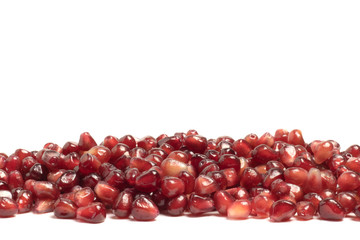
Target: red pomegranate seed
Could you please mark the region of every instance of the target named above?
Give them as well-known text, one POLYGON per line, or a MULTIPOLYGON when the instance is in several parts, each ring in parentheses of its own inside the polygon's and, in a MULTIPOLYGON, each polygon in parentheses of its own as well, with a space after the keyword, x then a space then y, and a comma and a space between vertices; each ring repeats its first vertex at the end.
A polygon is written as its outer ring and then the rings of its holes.
POLYGON ((167 201, 166 206, 166 210, 169 215, 174 216, 178 216, 183 214, 187 207, 187 197, 183 194, 181 194, 167 201))
POLYGON ((92 173, 96 173, 98 170, 101 164, 101 163, 95 156, 88 153, 84 153, 80 159, 79 168, 79 173, 83 175, 84 176, 88 175, 92 173))
POLYGON ((81 186, 83 187, 87 187, 94 188, 96 185, 101 179, 101 178, 98 174, 92 173, 88 175, 83 178, 82 178, 81 182, 81 186))
POLYGON ((205 195, 210 194, 220 189, 216 181, 210 177, 209 177, 205 175, 200 175, 196 178, 195 182, 194 191, 196 194, 205 195))
POLYGON ((253 147, 251 148, 255 148, 257 145, 258 140, 258 136, 256 134, 250 133, 252 134, 248 134, 247 137, 246 135, 244 139, 253 147))
POLYGON ((76 212, 76 219, 80 220, 81 221, 92 223, 100 223, 105 221, 106 215, 106 209, 104 205, 102 203, 98 202, 94 202, 87 206, 78 208, 76 212))
POLYGON ((7 172, 5 170, 1 169, 0 169, 0 181, 4 181, 6 184, 8 181, 8 177, 9 177, 7 172))
POLYGON ((226 189, 227 192, 231 194, 234 198, 239 200, 240 199, 249 199, 250 196, 248 192, 245 188, 241 187, 235 187, 237 188, 232 188, 226 189))
POLYGON ((316 146, 314 153, 314 159, 315 163, 320 164, 331 158, 334 153, 334 148, 333 144, 329 141, 325 141, 320 143, 316 146))
POLYGON ((357 204, 357 202, 355 198, 351 193, 345 192, 341 192, 337 194, 336 199, 339 204, 343 207, 345 214, 346 214, 350 213, 354 211, 355 207, 357 204))
POLYGON ((285 196, 290 194, 291 187, 284 181, 281 179, 275 179, 277 180, 273 181, 270 187, 272 194, 273 194, 278 197, 280 197, 285 196))
POLYGON ((56 181, 67 171, 64 169, 59 169, 59 170, 52 172, 48 173, 47 177, 47 181, 54 183, 56 183, 56 181))
POLYGON ((134 137, 130 135, 126 135, 124 136, 119 139, 119 143, 122 143, 126 145, 131 149, 135 148, 137 146, 136 141, 134 137))
POLYGON ((31 211, 31 210, 33 206, 33 196, 32 192, 31 192, 27 190, 21 190, 18 194, 16 198, 16 203, 18 207, 18 212, 21 213, 25 213, 31 211))
POLYGON ((97 144, 90 134, 91 133, 85 132, 81 134, 80 137, 78 145, 79 146, 79 150, 83 151, 87 151, 93 147, 97 145, 97 144))
POLYGON ((0 197, 0 217, 10 217, 15 215, 16 213, 17 215, 18 210, 16 202, 10 198, 4 197, 0 197))
POLYGON ((178 178, 182 180, 184 182, 185 188, 184 192, 185 194, 189 194, 193 192, 195 183, 195 177, 191 174, 186 171, 181 171, 178 176, 178 178))
POLYGON ((286 166, 289 167, 293 166, 295 160, 297 156, 296 148, 292 145, 286 145, 280 149, 279 154, 280 161, 286 166))
POLYGON ((271 185, 273 181, 275 181, 277 179, 283 179, 283 170, 282 170, 278 168, 273 168, 268 171, 264 177, 263 182, 263 186, 266 188, 270 188, 271 185))
POLYGON ((247 219, 250 214, 252 209, 251 208, 251 203, 249 200, 245 199, 240 199, 242 200, 237 200, 232 203, 227 209, 227 217, 230 219, 247 219))
POLYGON ((358 157, 351 157, 346 161, 345 165, 347 168, 357 173, 360 173, 360 158, 358 157))
POLYGON ((251 156, 252 147, 247 141, 243 139, 239 139, 233 143, 233 150, 236 151, 236 155, 239 157, 245 157, 247 158, 251 156))
POLYGON ((162 157, 159 156, 159 155, 153 154, 151 154, 149 155, 144 159, 153 163, 157 166, 160 166, 162 161, 163 161, 162 157))
POLYGON ((72 170, 68 170, 60 176, 61 177, 57 179, 56 183, 60 190, 60 191, 65 192, 69 191, 72 188, 77 185, 78 185, 79 181, 79 180, 78 176, 76 172, 72 170))
POLYGON ((59 198, 54 204, 54 215, 58 218, 63 218, 68 219, 75 218, 76 214, 77 207, 76 207, 75 203, 68 199, 63 198, 59 198))
POLYGON ((139 170, 136 168, 128 168, 128 169, 125 173, 125 178, 127 182, 130 186, 135 186, 136 179, 140 174, 139 170))
POLYGON ((154 163, 143 158, 136 157, 132 157, 130 161, 129 166, 131 168, 136 168, 141 172, 149 170, 152 167, 156 165, 154 163))
POLYGON ((206 150, 207 146, 207 140, 206 138, 199 135, 191 135, 185 137, 184 145, 191 151, 195 152, 196 153, 202 153, 206 150))
POLYGON ((166 176, 174 176, 174 177, 178 176, 180 172, 185 171, 189 172, 190 174, 195 175, 195 172, 192 166, 182 162, 172 159, 165 159, 161 164, 161 168, 166 176))
POLYGON ((299 203, 298 201, 296 205, 297 217, 303 220, 308 220, 312 219, 316 212, 316 208, 315 207, 311 202, 307 201, 300 201, 299 203))
POLYGON ((54 184, 50 182, 46 181, 38 181, 34 183, 34 193, 37 198, 46 199, 57 199, 57 198, 59 195, 59 191, 58 187, 54 184))
POLYGON ((248 189, 255 187, 260 183, 262 179, 261 176, 254 168, 248 167, 243 171, 240 182, 240 185, 245 188, 248 189))
POLYGON ((86 152, 89 153, 93 155, 102 163, 108 162, 110 160, 111 156, 111 152, 107 147, 101 146, 95 146, 93 147, 86 152))
POLYGON ((8 185, 10 189, 18 188, 19 187, 23 187, 24 181, 21 173, 17 170, 10 172, 8 176, 8 185))
POLYGON ((115 169, 116 170, 111 170, 109 174, 104 178, 104 181, 110 185, 120 190, 124 189, 126 185, 126 182, 125 175, 121 170, 115 169))
POLYGON ((330 198, 335 198, 335 193, 334 191, 329 189, 326 189, 319 193, 319 195, 323 198, 321 199, 330 198))
POLYGON ((286 169, 285 168, 283 164, 281 162, 277 161, 270 161, 266 163, 266 171, 267 171, 273 168, 278 168, 282 170, 286 169))
POLYGON ((4 170, 8 172, 8 173, 15 170, 20 170, 22 162, 22 161, 18 156, 14 155, 11 155, 6 159, 5 164, 4 170))
POLYGON ((172 198, 184 193, 185 189, 185 185, 183 181, 180 179, 176 177, 164 177, 161 181, 161 190, 163 195, 168 198, 172 198))
POLYGON ((94 191, 96 194, 96 195, 104 204, 112 206, 116 198, 119 193, 119 190, 112 186, 111 186, 105 182, 101 181, 95 186, 94 191))
POLYGON ((198 195, 193 193, 190 196, 188 204, 189 209, 192 214, 200 214, 212 211, 214 210, 214 202, 210 197, 198 195))
MULTIPOLYGON (((129 151, 129 155, 132 157, 145 158, 148 154, 148 152, 146 150, 139 147, 136 147, 134 148, 129 151)), ((164 151, 166 155, 168 154, 164 151)))
POLYGON ((336 200, 327 198, 328 199, 323 199, 319 204, 318 210, 321 218, 325 220, 331 220, 338 221, 343 219, 345 215, 344 210, 342 207, 336 200))
POLYGON ((219 187, 219 189, 226 189, 227 187, 227 181, 226 177, 224 173, 220 171, 213 171, 206 174, 206 175, 211 178, 214 179, 219 187))
POLYGON ((298 145, 305 146, 305 143, 303 138, 302 133, 300 130, 294 129, 296 130, 292 130, 288 135, 288 143, 295 145, 298 145))
POLYGON ((113 210, 114 214, 119 218, 127 218, 130 214, 132 209, 133 197, 133 193, 130 191, 125 189, 125 190, 120 193, 117 197, 114 203, 113 210))
POLYGON ((275 202, 274 202, 270 210, 270 220, 274 222, 281 222, 290 220, 295 214, 296 212, 296 205, 292 202, 285 200, 279 200, 275 202))
POLYGON ((311 168, 308 173, 308 176, 306 182, 305 188, 306 192, 314 192, 318 193, 322 191, 322 182, 321 173, 319 169, 315 168, 311 168))
POLYGON ((277 141, 281 141, 286 143, 288 142, 288 138, 289 132, 287 130, 283 129, 280 129, 276 130, 274 137, 274 140, 277 141))
POLYGON ((6 163, 6 159, 8 158, 7 155, 6 155, 2 153, 0 153, 0 169, 3 169, 4 168, 6 163))
POLYGON ((79 207, 84 207, 89 205, 94 201, 95 195, 95 194, 92 189, 88 187, 85 187, 79 190, 80 191, 75 192, 74 196, 74 200, 75 204, 79 207))
POLYGON ((322 183, 322 187, 323 191, 325 189, 335 190, 336 188, 337 181, 336 178, 333 173, 329 170, 324 169, 326 170, 321 170, 320 174, 321 174, 322 183))
POLYGON ((227 214, 227 210, 230 205, 235 201, 235 198, 228 192, 224 190, 216 191, 213 197, 214 205, 216 209, 220 214, 225 215, 227 214))
POLYGON ((352 171, 348 171, 343 173, 337 178, 338 189, 340 192, 345 191, 352 191, 360 187, 360 180, 359 175, 352 171))
POLYGON ((105 137, 105 138, 102 144, 100 144, 111 150, 113 147, 119 143, 118 139, 116 137, 112 136, 108 135, 110 136, 105 137))
POLYGON ((0 190, 10 190, 10 189, 7 183, 3 181, 0 181, 0 190))
POLYGON ((140 221, 150 221, 155 219, 159 214, 159 209, 151 199, 145 196, 139 196, 133 201, 132 206, 131 214, 135 220, 140 221))
POLYGON ((314 205, 315 209, 319 209, 318 208, 319 203, 324 199, 318 194, 316 193, 306 193, 308 194, 304 195, 304 200, 309 201, 314 205))
POLYGON ((39 214, 51 212, 54 210, 54 206, 55 200, 53 199, 43 199, 37 198, 34 205, 33 210, 34 213, 39 214))
POLYGON ((138 146, 146 150, 146 151, 150 151, 149 150, 156 147, 157 146, 157 142, 154 137, 149 136, 147 136, 143 138, 138 141, 137 144, 138 146))
POLYGON ((239 178, 238 174, 234 168, 228 168, 220 171, 226 176, 227 183, 227 187, 232 187, 239 184, 239 178))
POLYGON ((269 161, 276 160, 279 158, 278 153, 268 146, 264 144, 261 144, 254 148, 251 155, 252 155, 252 159, 256 162, 260 164, 265 164, 269 161))
POLYGON ((268 147, 273 147, 275 140, 274 141, 274 136, 273 136, 268 132, 264 133, 258 140, 257 145, 259 145, 264 144, 270 146, 268 147))
POLYGON ((284 172, 284 177, 286 182, 298 185, 298 186, 302 186, 305 185, 306 181, 307 181, 308 173, 305 169, 298 167, 289 167, 291 168, 287 168, 284 172))
POLYGON ((312 156, 311 159, 309 159, 305 157, 300 156, 296 158, 293 165, 295 167, 299 167, 304 169, 308 171, 312 168, 315 168, 315 164, 312 159, 314 158, 312 156))
POLYGON ((272 197, 262 194, 258 194, 260 195, 255 196, 252 201, 252 205, 254 210, 254 212, 258 218, 266 218, 268 217, 270 213, 270 209, 272 206, 274 202, 274 200, 272 197))
POLYGON ((347 148, 345 152, 349 153, 354 157, 360 157, 360 146, 358 145, 354 145, 350 146, 348 149, 347 148))
POLYGON ((161 180, 160 175, 157 171, 153 170, 149 170, 149 171, 144 172, 136 178, 135 184, 135 188, 139 191, 147 193, 153 192, 157 190, 157 189, 160 185, 161 180))
POLYGON ((233 168, 238 172, 240 169, 240 160, 237 156, 229 154, 225 154, 220 157, 218 164, 220 168, 220 169, 233 168))

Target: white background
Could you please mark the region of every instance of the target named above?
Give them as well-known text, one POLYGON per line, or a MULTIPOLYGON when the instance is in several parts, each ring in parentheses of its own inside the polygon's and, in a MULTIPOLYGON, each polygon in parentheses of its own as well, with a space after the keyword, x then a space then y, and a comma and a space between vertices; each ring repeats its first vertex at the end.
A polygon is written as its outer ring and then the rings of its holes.
MULTIPOLYGON (((0 1, 0 151, 9 154, 19 147, 31 150, 40 149, 48 141, 62 145, 69 140, 77 141, 81 132, 89 131, 99 143, 108 134, 119 136, 129 133, 137 137, 195 129, 208 138, 224 135, 240 138, 251 132, 260 135, 266 131, 273 133, 278 128, 301 129, 307 142, 316 139, 336 139, 344 148, 359 142, 359 89, 356 84, 360 79, 360 1, 288 1, 185 1, 64 1, 0 1)), ((336 223, 321 221, 300 222, 296 221, 280 224, 270 223, 266 220, 230 221, 219 217, 179 218, 161 217, 150 223, 139 223, 127 220, 114 220, 109 216, 104 224, 94 225, 52 219, 51 214, 43 215, 26 214, 9 219, 0 219, 2 237, 41 236, 36 239, 50 238, 76 237, 84 239, 106 237, 121 238, 125 236, 166 238, 193 239, 221 236, 236 239, 261 236, 268 238, 302 239, 315 236, 357 236, 358 222, 351 220, 336 223)))

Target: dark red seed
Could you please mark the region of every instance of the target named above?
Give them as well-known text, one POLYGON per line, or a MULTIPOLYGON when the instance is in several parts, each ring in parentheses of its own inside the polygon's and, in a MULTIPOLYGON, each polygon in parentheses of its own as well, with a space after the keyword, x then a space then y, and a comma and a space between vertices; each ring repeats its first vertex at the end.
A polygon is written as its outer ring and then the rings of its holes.
POLYGON ((98 170, 101 164, 101 162, 94 156, 88 153, 84 153, 80 159, 79 168, 80 175, 81 174, 84 176, 88 175, 92 173, 96 173, 98 170))
POLYGON ((169 215, 174 216, 178 216, 183 214, 187 207, 187 197, 183 194, 181 194, 167 201, 166 206, 166 210, 169 215))
POLYGON ((344 210, 342 207, 336 200, 327 198, 328 199, 323 199, 319 204, 318 210, 321 218, 325 220, 331 220, 338 221, 343 219, 345 215, 344 210))
POLYGON ((205 175, 200 175, 195 179, 194 191, 196 194, 205 195, 210 194, 220 189, 216 181, 210 177, 209 177, 205 175))
POLYGON ((18 194, 16 198, 16 205, 17 203, 19 213, 25 213, 31 211, 31 210, 33 206, 33 195, 31 191, 27 190, 21 190, 18 194))
POLYGON ((104 205, 102 203, 98 202, 94 202, 87 206, 78 208, 76 212, 76 219, 80 220, 81 221, 92 223, 100 223, 105 221, 106 215, 106 209, 104 205))
POLYGON ((161 181, 161 190, 163 195, 168 198, 172 198, 184 193, 185 189, 185 185, 183 181, 180 179, 176 177, 164 177, 161 181))
POLYGON ((213 197, 215 207, 218 212, 223 215, 227 215, 227 210, 230 205, 235 201, 235 199, 231 194, 224 190, 216 191, 213 197))
POLYGON ((295 214, 296 212, 296 205, 292 202, 285 200, 279 200, 275 202, 274 202, 270 210, 270 220, 274 222, 281 222, 290 220, 295 214))
POLYGON ((356 199, 352 193, 346 192, 341 192, 337 194, 336 199, 339 204, 343 207, 345 214, 347 214, 353 212, 357 203, 356 199))
POLYGON ((188 194, 192 193, 194 188, 195 182, 195 177, 191 174, 186 171, 181 171, 178 176, 184 183, 185 187, 184 193, 187 194, 188 194))
POLYGON ((90 134, 91 133, 85 132, 81 134, 80 137, 78 145, 80 150, 85 151, 87 151, 93 147, 97 145, 97 144, 90 134))
POLYGON ((134 137, 130 135, 126 135, 124 136, 119 139, 119 143, 122 143, 126 145, 131 149, 135 148, 137 144, 136 145, 136 141, 134 137))
POLYGON ((19 187, 23 187, 24 182, 21 172, 17 170, 10 172, 8 176, 8 185, 10 189, 18 188, 19 187))
POLYGON ((343 173, 338 177, 337 182, 339 191, 352 191, 360 187, 360 179, 358 174, 352 171, 348 171, 343 173))
POLYGON ((189 135, 191 136, 186 136, 185 139, 184 145, 191 151, 195 152, 196 153, 204 153, 207 147, 207 140, 206 138, 199 135, 189 135))
POLYGON ((161 182, 160 175, 157 171, 153 170, 149 170, 144 172, 136 178, 135 184, 135 188, 139 191, 147 193, 154 192, 160 185, 160 180, 161 182))
POLYGON ((145 196, 140 196, 136 198, 132 204, 132 207, 131 214, 135 220, 142 221, 150 221, 155 219, 159 214, 159 210, 153 201, 149 198, 145 196))
POLYGON ((143 138, 138 141, 137 144, 138 146, 146 150, 147 151, 151 150, 151 149, 156 147, 157 146, 157 142, 154 138, 150 136, 147 136, 143 138))
POLYGON ((294 130, 292 130, 288 135, 288 143, 295 145, 298 145, 305 146, 305 143, 303 138, 302 133, 300 130, 296 129, 294 130))
POLYGON ((34 191, 35 195, 37 198, 46 199, 57 199, 60 193, 58 187, 54 184, 50 182, 46 181, 38 181, 34 183, 34 191))
POLYGON ((98 174, 94 173, 92 173, 88 175, 83 178, 82 178, 81 182, 81 186, 84 187, 89 187, 93 189, 96 185, 101 179, 101 178, 98 174))
POLYGON ((118 144, 119 142, 117 138, 113 136, 109 136, 105 137, 105 138, 102 144, 104 146, 111 150, 114 146, 118 144))
POLYGON ((15 155, 11 155, 6 159, 5 163, 5 167, 4 168, 8 173, 15 170, 20 170, 22 161, 18 156, 15 155))
POLYGON ((261 176, 254 168, 248 167, 249 168, 245 168, 241 176, 240 185, 245 188, 248 189, 255 187, 260 183, 262 179, 261 176))
POLYGON ((18 210, 16 202, 10 198, 4 197, 0 197, 0 217, 10 217, 16 214, 17 214, 18 210))
POLYGON ((101 181, 95 186, 94 191, 95 192, 97 197, 105 204, 111 206, 113 206, 115 200, 119 193, 119 190, 116 188, 106 183, 106 182, 101 181))
POLYGON ((218 164, 220 168, 220 169, 233 168, 238 172, 239 171, 241 166, 240 161, 240 160, 237 156, 229 154, 225 154, 220 157, 218 164))
POLYGON ((206 175, 211 178, 214 179, 219 187, 220 191, 222 188, 223 190, 227 188, 227 181, 226 177, 224 173, 220 171, 213 171, 206 174, 206 175))
POLYGON ((76 207, 75 203, 68 199, 63 198, 59 198, 54 204, 54 215, 58 218, 63 218, 68 219, 75 218, 76 214, 77 207, 76 207))
POLYGON ((104 179, 105 182, 114 187, 120 190, 124 189, 126 185, 125 174, 120 170, 116 169, 111 171, 110 172, 104 179))
POLYGON ((281 141, 286 143, 288 142, 288 138, 289 132, 287 130, 283 129, 279 129, 277 130, 276 131, 274 137, 274 141, 281 141))
POLYGON ((76 172, 72 170, 68 170, 60 176, 61 177, 57 179, 56 183, 58 186, 60 190, 60 191, 65 192, 69 191, 72 188, 79 183, 79 178, 76 172))
POLYGON ((312 219, 316 212, 316 208, 315 207, 311 202, 307 201, 299 201, 301 202, 297 202, 296 206, 297 216, 300 219, 304 220, 308 220, 312 219))
POLYGON ((241 199, 239 200, 235 200, 227 209, 227 217, 230 219, 244 219, 248 218, 252 210, 251 203, 249 200, 245 199, 241 199))
POLYGON ((189 209, 192 214, 200 214, 212 211, 214 210, 214 202, 210 197, 198 195, 196 194, 191 194, 189 200, 188 205, 189 209))
POLYGON ((80 149, 77 143, 73 142, 66 142, 63 147, 62 153, 65 155, 67 155, 74 152, 78 152, 80 149))
POLYGON ((88 187, 85 187, 79 190, 80 191, 75 192, 74 196, 74 200, 75 204, 79 207, 84 207, 89 205, 94 201, 95 195, 95 194, 92 189, 88 187))
POLYGON ((48 199, 44 198, 44 199, 37 198, 34 205, 33 210, 34 213, 39 214, 51 212, 54 210, 54 206, 55 200, 53 199, 48 199))
POLYGON ((114 215, 120 218, 126 218, 130 215, 132 208, 133 198, 133 194, 132 192, 128 190, 124 190, 118 195, 114 203, 113 210, 114 215))
POLYGON ((276 160, 279 158, 278 153, 268 146, 264 144, 260 144, 262 145, 258 145, 252 152, 252 159, 256 162, 260 164, 265 164, 269 161, 276 160))

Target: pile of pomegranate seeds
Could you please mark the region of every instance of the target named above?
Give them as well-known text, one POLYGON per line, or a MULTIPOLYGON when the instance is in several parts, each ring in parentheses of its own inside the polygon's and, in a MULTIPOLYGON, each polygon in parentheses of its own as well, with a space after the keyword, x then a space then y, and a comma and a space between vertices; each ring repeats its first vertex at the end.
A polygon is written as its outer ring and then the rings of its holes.
POLYGON ((42 213, 53 212, 57 218, 73 218, 84 222, 99 223, 105 220, 108 209, 112 209, 113 214, 119 218, 131 218, 141 221, 153 220, 161 213, 173 216, 185 214, 198 215, 214 211, 230 219, 267 218, 274 222, 288 221, 295 216, 303 221, 318 217, 325 220, 341 220, 346 216, 355 215, 360 218, 360 145, 353 145, 344 151, 340 151, 340 145, 333 140, 305 143, 300 130, 287 131, 279 128, 273 135, 266 133, 260 137, 254 134, 250 134, 236 141, 227 135, 214 139, 206 139, 194 130, 169 136, 163 134, 156 138, 148 136, 138 140, 129 134, 119 138, 108 135, 99 146, 88 132, 81 134, 79 142, 68 142, 62 147, 53 143, 48 143, 39 151, 30 152, 20 148, 9 156, 0 152, 0 217, 8 217, 27 212, 42 213))

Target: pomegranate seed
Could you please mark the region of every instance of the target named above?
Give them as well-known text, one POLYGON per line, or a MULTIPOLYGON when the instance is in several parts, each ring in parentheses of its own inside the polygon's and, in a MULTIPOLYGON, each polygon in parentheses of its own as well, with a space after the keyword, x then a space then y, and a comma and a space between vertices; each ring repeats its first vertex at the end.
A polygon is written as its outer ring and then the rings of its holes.
POLYGON ((186 171, 181 171, 178 176, 178 178, 182 180, 184 182, 185 188, 184 192, 185 194, 189 194, 193 192, 195 183, 195 177, 191 174, 186 171))
POLYGON ((67 155, 74 152, 78 152, 80 150, 78 144, 74 142, 66 142, 63 147, 62 149, 62 153, 65 155, 67 155))
POLYGON ((23 175, 24 175, 30 171, 31 167, 35 164, 36 164, 36 160, 31 156, 29 156, 25 158, 22 161, 20 171, 23 175))
POLYGON ((91 133, 85 132, 81 134, 80 137, 78 145, 79 146, 79 150, 83 151, 87 151, 93 147, 97 145, 97 144, 90 134, 91 133))
POLYGON ((118 144, 119 142, 117 138, 113 136, 109 136, 105 137, 105 138, 102 144, 100 144, 107 148, 111 150, 114 146, 118 144))
POLYGON ((145 196, 139 196, 133 201, 132 206, 131 214, 135 220, 140 221, 150 221, 155 219, 159 214, 159 210, 155 204, 152 200, 145 196))
POLYGON ((345 214, 347 214, 354 211, 355 207, 357 204, 357 202, 355 198, 351 193, 345 192, 341 192, 337 194, 336 199, 341 206, 343 207, 345 214))
POLYGON ((31 191, 25 190, 21 190, 18 194, 16 198, 16 203, 18 207, 18 212, 21 213, 25 213, 31 211, 31 210, 33 206, 33 195, 31 191))
POLYGON ((72 188, 79 183, 79 179, 76 172, 72 170, 68 170, 59 177, 56 181, 57 186, 59 187, 60 191, 65 192, 69 191, 72 188))
POLYGON ((168 156, 168 158, 176 160, 181 162, 188 163, 189 159, 187 154, 182 151, 176 150, 178 151, 172 151, 168 156))
POLYGON ((318 210, 321 218, 325 220, 333 220, 338 221, 343 219, 345 215, 344 210, 342 207, 336 200, 327 198, 328 199, 323 199, 319 204, 318 210))
POLYGON ((137 146, 136 141, 134 137, 130 135, 127 135, 123 136, 123 137, 119 139, 119 143, 122 143, 126 145, 131 149, 135 148, 137 146))
POLYGON ((319 193, 319 195, 323 198, 321 199, 330 198, 335 198, 335 194, 334 191, 333 191, 329 189, 326 189, 319 193))
POLYGON ((274 141, 281 141, 286 143, 288 142, 288 138, 289 132, 287 130, 283 129, 279 129, 277 130, 276 131, 274 137, 274 141))
POLYGON ((285 200, 279 200, 275 202, 274 202, 270 210, 270 220, 274 222, 281 222, 290 220, 295 214, 296 212, 296 205, 292 202, 285 200))
POLYGON ((288 135, 288 143, 295 145, 298 145, 305 146, 305 143, 303 138, 302 133, 300 130, 294 129, 296 130, 292 130, 288 135))
POLYGON ((334 153, 334 148, 333 144, 329 141, 325 141, 320 143, 316 146, 316 148, 314 152, 314 159, 315 163, 320 164, 331 158, 334 153))
POLYGON ((337 178, 338 189, 340 192, 345 191, 352 191, 360 187, 360 182, 359 175, 352 171, 348 171, 343 173, 337 178))
POLYGON ((308 173, 305 169, 298 167, 289 167, 291 168, 287 168, 284 172, 284 177, 286 182, 294 184, 299 186, 303 186, 306 182, 307 181, 308 173))
POLYGON ((227 209, 227 217, 230 219, 247 219, 251 212, 251 203, 249 200, 245 199, 240 199, 242 200, 237 200, 232 203, 227 209))
POLYGON ((196 194, 205 195, 210 194, 220 189, 216 181, 210 177, 209 177, 205 175, 200 175, 196 178, 195 183, 194 190, 196 194))
POLYGON ((189 135, 191 136, 186 136, 185 139, 184 145, 191 151, 195 152, 196 153, 202 153, 206 150, 207 146, 207 140, 206 138, 199 135, 189 135))
POLYGON ((33 210, 34 213, 39 214, 51 212, 54 210, 54 206, 55 200, 53 199, 43 199, 37 198, 34 205, 33 210))
POLYGON ((248 167, 243 172, 242 177, 241 175, 240 185, 245 188, 248 189, 255 187, 260 183, 262 179, 261 176, 254 168, 248 167))
POLYGON ((136 168, 141 172, 149 170, 152 167, 156 165, 154 163, 142 158, 136 157, 132 157, 134 158, 131 158, 129 166, 131 168, 136 168))
POLYGON ((8 173, 15 170, 20 170, 21 165, 22 161, 18 156, 14 155, 11 155, 6 159, 5 164, 5 169, 8 173))
POLYGON ((92 173, 88 175, 83 178, 81 182, 81 186, 83 187, 87 187, 94 188, 96 185, 101 179, 101 178, 98 174, 92 173))
POLYGON ((184 193, 185 189, 185 185, 183 181, 180 179, 176 177, 166 177, 161 180, 161 188, 162 194, 168 198, 172 198, 184 193))
POLYGON ((287 145, 283 147, 282 147, 279 152, 280 161, 286 166, 289 167, 293 166, 295 160, 297 156, 296 148, 292 145, 287 145))
POLYGON ((146 151, 150 151, 149 150, 156 147, 157 146, 157 142, 154 137, 149 136, 147 136, 143 138, 138 141, 137 144, 138 146, 146 150, 146 151))
POLYGON ((314 192, 318 193, 322 191, 322 184, 321 173, 319 169, 315 168, 311 168, 308 173, 308 176, 306 182, 306 186, 305 188, 307 192, 314 192))
POLYGON ((13 171, 8 174, 8 185, 10 189, 18 188, 19 187, 23 187, 24 181, 21 173, 17 170, 13 171))
MULTIPOLYGON (((148 154, 146 150, 139 147, 136 147, 134 148, 129 151, 129 155, 132 157, 145 158, 148 154)), ((166 155, 168 154, 164 151, 166 155)))
POLYGON ((191 194, 189 200, 188 205, 189 209, 192 214, 200 214, 212 211, 214 210, 214 201, 209 197, 199 195, 195 194, 191 194))
POLYGON ((191 174, 196 175, 192 173, 194 173, 194 169, 189 165, 185 163, 176 160, 170 159, 165 159, 161 164, 161 168, 166 176, 178 176, 181 171, 186 171, 190 173, 191 174))
POLYGON ((267 171, 273 168, 278 168, 282 170, 286 169, 285 168, 283 164, 281 162, 277 161, 270 161, 266 163, 266 169, 267 171))
MULTIPOLYGON (((360 158, 358 157, 351 157, 346 161, 345 165, 347 168, 357 173, 360 173, 360 158)), ((341 166, 341 163, 339 163, 339 166, 341 166)))
POLYGON ((298 218, 302 219, 303 220, 308 220, 312 219, 316 212, 316 208, 315 207, 311 202, 307 201, 299 201, 301 202, 297 202, 296 207, 297 214, 298 218))
POLYGON ((255 213, 258 218, 266 218, 268 217, 270 213, 270 209, 272 206, 274 202, 274 199, 271 197, 264 194, 259 194, 253 198, 252 205, 255 213))
POLYGON ((349 153, 354 157, 360 157, 360 146, 358 145, 353 145, 349 147, 345 152, 349 153))
POLYGON ((324 199, 318 194, 316 193, 309 193, 305 195, 304 196, 304 200, 309 201, 314 205, 315 209, 319 209, 318 208, 319 203, 324 199))
POLYGON ((74 196, 74 200, 75 204, 79 207, 84 207, 89 205, 94 201, 95 195, 95 194, 92 189, 88 187, 85 187, 80 190, 76 192, 75 192, 74 196))
POLYGON ((187 197, 183 194, 173 198, 168 201, 167 200, 166 207, 167 213, 172 216, 177 216, 182 215, 185 210, 186 210, 187 204, 187 197))
POLYGON ((94 191, 96 194, 96 195, 104 204, 112 206, 116 198, 119 193, 119 190, 114 187, 111 186, 105 182, 101 181, 95 186, 94 191))
POLYGON ((160 186, 160 180, 161 182, 160 175, 157 171, 153 170, 149 170, 149 171, 144 172, 136 178, 135 184, 135 188, 139 191, 148 193, 153 192, 160 186))
POLYGON ((7 172, 5 170, 1 169, 0 169, 0 181, 4 181, 6 184, 8 181, 8 177, 9 177, 7 172))
POLYGON ((125 175, 121 170, 116 169, 111 171, 110 172, 104 179, 105 182, 114 187, 121 190, 125 188, 126 184, 125 175))
POLYGON ((245 188, 241 187, 235 187, 237 188, 232 188, 226 189, 227 192, 231 194, 234 198, 239 200, 240 199, 249 199, 250 196, 248 192, 245 188))
POLYGON ((93 147, 86 152, 89 153, 93 155, 102 163, 108 162, 109 161, 111 156, 111 152, 107 147, 101 146, 95 146, 93 147))
POLYGON ((275 181, 277 179, 283 179, 283 170, 282 170, 278 168, 272 168, 274 169, 270 169, 266 174, 263 180, 263 186, 267 188, 271 188, 270 187, 273 181, 275 181))
POLYGON ((268 146, 264 144, 261 144, 254 148, 254 149, 252 152, 252 159, 256 162, 260 164, 265 164, 269 161, 276 160, 278 159, 278 153, 276 153, 273 149, 268 146))
POLYGON ((132 207, 133 199, 133 194, 132 192, 128 190, 124 190, 118 195, 114 203, 113 209, 114 215, 120 218, 126 218, 130 215, 132 207))
POLYGON ((84 175, 84 176, 88 175, 92 173, 96 173, 98 170, 101 164, 101 162, 94 156, 88 153, 84 153, 86 154, 83 154, 81 158, 80 157, 79 170, 80 174, 84 175))
POLYGON ((220 171, 213 171, 206 174, 206 175, 211 178, 215 180, 220 190, 221 189, 226 189, 227 187, 227 181, 226 177, 224 173, 220 171))
POLYGON ((255 148, 257 145, 258 140, 258 136, 256 134, 250 133, 252 134, 248 134, 247 137, 246 135, 244 139, 253 147, 251 148, 255 148))
POLYGON ((29 179, 31 178, 32 179, 40 181, 42 180, 46 180, 49 172, 46 166, 42 164, 36 163, 31 168, 28 174, 26 174, 26 178, 29 179))
POLYGON ((232 187, 239 184, 239 178, 237 173, 235 169, 233 168, 228 168, 220 171, 225 175, 227 182, 227 187, 232 187))
POLYGON ((54 204, 54 215, 58 218, 63 218, 68 219, 75 218, 76 214, 77 207, 76 207, 75 203, 68 199, 63 198, 59 198, 54 204))
POLYGON ((273 147, 275 140, 274 141, 274 136, 273 136, 268 132, 264 133, 258 140, 257 145, 265 144, 266 145, 270 147, 273 147))
POLYGON ((105 221, 106 215, 106 209, 104 205, 102 203, 98 202, 94 202, 87 206, 81 207, 77 209, 76 214, 76 218, 81 221, 92 223, 100 223, 105 221))
POLYGON ((213 195, 214 205, 216 209, 220 214, 225 215, 227 214, 227 210, 230 205, 235 201, 235 198, 228 192, 224 190, 220 190, 220 191, 215 192, 214 197, 213 195))
POLYGON ((220 169, 233 168, 238 172, 240 169, 240 159, 234 155, 226 154, 220 157, 218 164, 220 168, 220 169))
POLYGON ((139 170, 136 168, 129 168, 125 173, 125 178, 127 182, 130 186, 135 186, 136 179, 140 174, 139 170))
POLYGON ((59 195, 59 190, 56 185, 50 182, 46 181, 38 181, 34 183, 34 192, 36 197, 38 198, 57 199, 57 198, 59 195))
POLYGON ((160 166, 162 161, 163 161, 162 157, 159 156, 159 155, 153 154, 151 154, 149 155, 144 159, 153 163, 157 166, 160 166))
POLYGON ((10 217, 16 214, 17 214, 18 211, 16 202, 10 198, 4 197, 0 197, 0 217, 10 217))
POLYGON ((271 187, 271 191, 275 196, 280 197, 285 196, 290 194, 291 187, 284 181, 281 179, 276 179, 276 180, 272 182, 271 187))

